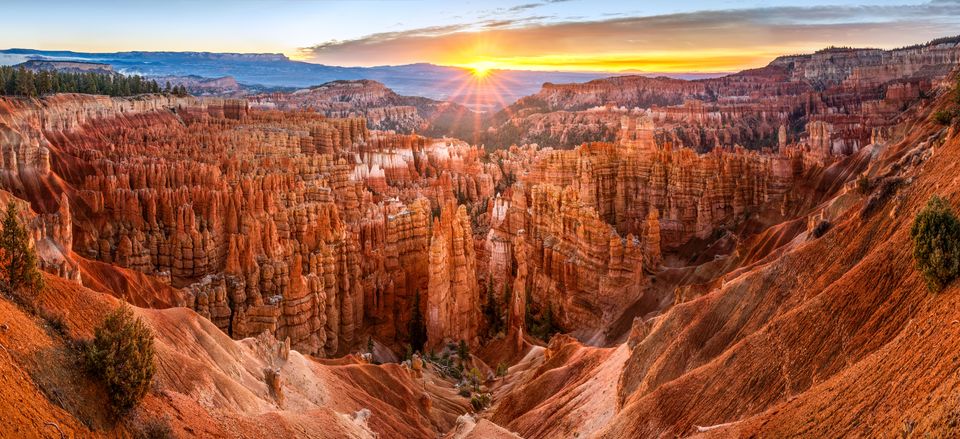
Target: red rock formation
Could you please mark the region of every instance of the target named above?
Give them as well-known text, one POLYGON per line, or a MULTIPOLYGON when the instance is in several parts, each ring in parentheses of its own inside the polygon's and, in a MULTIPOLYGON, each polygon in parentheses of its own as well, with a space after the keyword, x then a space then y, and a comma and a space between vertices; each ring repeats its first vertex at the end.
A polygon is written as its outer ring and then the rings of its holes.
POLYGON ((465 208, 448 201, 442 208, 440 217, 434 219, 429 254, 429 281, 426 299, 426 325, 428 340, 428 349, 442 346, 444 342, 462 340, 472 343, 478 335, 481 297, 477 280, 476 261, 470 221, 465 208))
MULTIPOLYGON (((71 248, 79 255, 146 273, 183 289, 182 303, 195 309, 233 337, 242 338, 268 331, 281 338, 289 337, 295 348, 312 354, 333 354, 351 349, 366 331, 365 316, 376 320, 376 332, 388 340, 404 341, 413 293, 429 288, 427 269, 430 207, 453 199, 478 200, 493 195, 493 179, 484 173, 477 150, 461 142, 429 142, 417 136, 370 135, 362 119, 327 119, 316 114, 251 111, 236 101, 148 98, 135 101, 81 96, 58 96, 42 102, 4 100, 5 148, 19 172, 7 187, 42 184, 50 192, 67 195, 69 209, 46 221, 74 222, 74 230, 53 225, 46 229, 64 257, 44 250, 52 270, 74 278, 80 272, 69 262, 71 248)), ((476 269, 451 254, 451 284, 457 294, 462 287, 476 292, 476 269)), ((459 216, 466 232, 438 234, 457 248, 473 251, 469 217, 459 216)), ((41 191, 34 194, 40 206, 51 205, 41 191)))
MULTIPOLYGON (((929 111, 948 108, 938 86, 959 60, 956 41, 892 51, 832 49, 807 56, 782 57, 764 68, 702 81, 621 77, 577 85, 552 85, 517 105, 488 132, 543 144, 508 147, 489 153, 460 140, 369 130, 368 126, 421 124, 419 107, 403 105, 377 84, 345 82, 309 91, 243 101, 145 96, 126 100, 68 94, 38 100, 0 99, 1 185, 20 201, 44 269, 146 306, 191 308, 141 312, 158 331, 165 399, 149 402, 185 413, 226 414, 230 421, 269 405, 271 416, 297 428, 310 424, 284 411, 289 407, 323 408, 312 396, 331 385, 353 400, 336 402, 339 408, 370 400, 387 420, 372 421, 385 436, 431 436, 451 426, 455 389, 431 370, 442 366, 415 356, 408 369, 346 358, 317 362, 297 355, 334 356, 358 350, 366 341, 398 351, 411 339, 409 320, 422 312, 430 351, 462 339, 478 350, 466 367, 493 373, 483 360, 511 360, 510 378, 482 383, 498 399, 488 418, 532 438, 570 434, 628 437, 722 433, 782 436, 805 430, 818 437, 847 432, 866 415, 888 432, 906 410, 919 417, 943 412, 926 395, 954 388, 949 361, 925 369, 931 358, 948 358, 953 345, 904 325, 913 319, 950 327, 950 290, 935 300, 916 294, 920 279, 911 273, 906 220, 932 193, 954 193, 957 131, 931 125, 929 111), (870 210, 853 209, 867 197, 850 189, 852 177, 902 182, 870 210), (549 314, 564 333, 538 348, 526 324, 549 314), (908 402, 885 406, 891 391, 871 379, 874 369, 883 380, 908 376, 908 402), (215 380, 224 387, 183 381, 183 376, 217 377, 210 365, 247 365, 215 380), (490 322, 482 311, 484 283, 497 291, 490 322), (225 398, 181 405, 196 389, 225 398), (486 329, 501 318, 506 321, 505 338, 487 337, 486 329), (391 403, 370 399, 357 386, 396 396, 391 403), (193 356, 180 358, 175 342, 182 337, 193 356), (809 233, 822 220, 832 224, 823 237, 809 233), (840 427, 833 429, 809 421, 815 414, 840 427), (182 375, 169 364, 193 368, 182 375), (852 410, 824 410, 832 403, 852 410), (938 355, 912 352, 915 345, 938 355)), ((66 319, 89 334, 90 314, 87 291, 55 280, 58 301, 86 311, 66 319)), ((34 317, 17 317, 14 335, 37 330, 34 317)), ((43 405, 18 387, 32 407, 43 405)))

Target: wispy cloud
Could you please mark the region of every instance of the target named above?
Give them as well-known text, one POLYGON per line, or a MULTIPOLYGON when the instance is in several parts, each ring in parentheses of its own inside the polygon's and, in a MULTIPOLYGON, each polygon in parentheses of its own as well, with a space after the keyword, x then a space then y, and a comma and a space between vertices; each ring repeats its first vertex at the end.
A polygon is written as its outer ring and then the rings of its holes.
POLYGON ((519 12, 540 7, 543 6, 543 3, 530 3, 526 4, 523 4, 512 7, 507 10, 513 12, 519 12))
MULTIPOLYGON (((475 22, 375 34, 354 40, 332 41, 301 49, 303 57, 316 62, 353 65, 394 64, 425 61, 443 64, 466 64, 483 61, 521 68, 544 68, 564 70, 731 70, 763 64, 777 54, 806 51, 833 44, 857 46, 894 47, 960 33, 960 0, 935 0, 921 5, 784 7, 702 11, 667 15, 618 17, 591 22, 559 21, 552 16, 491 18, 475 22)), ((515 12, 536 9, 547 2, 521 4, 515 12)))

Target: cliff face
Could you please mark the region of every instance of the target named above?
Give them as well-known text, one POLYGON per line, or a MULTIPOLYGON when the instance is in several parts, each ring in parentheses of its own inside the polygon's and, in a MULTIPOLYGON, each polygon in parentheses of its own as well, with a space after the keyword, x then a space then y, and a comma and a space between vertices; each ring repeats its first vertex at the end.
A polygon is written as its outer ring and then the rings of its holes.
POLYGON ((900 112, 944 80, 960 59, 960 46, 954 39, 938 43, 888 51, 869 49, 827 49, 814 54, 780 57, 764 67, 722 77, 691 81, 635 76, 623 76, 596 80, 581 84, 545 84, 541 91, 518 101, 486 122, 487 130, 480 135, 480 142, 501 147, 526 143, 572 148, 585 141, 611 141, 616 135, 616 120, 623 116, 636 117, 644 114, 658 124, 658 142, 682 146, 704 152, 714 149, 734 149, 737 145, 754 150, 779 148, 781 126, 787 144, 803 144, 806 138, 805 125, 819 120, 832 124, 831 141, 848 154, 868 144, 875 130, 890 128, 900 112))
MULTIPOLYGON (((6 187, 31 201, 43 212, 37 243, 54 242, 59 252, 43 251, 50 270, 77 279, 74 256, 144 273, 180 290, 175 303, 193 308, 234 338, 250 337, 267 330, 305 353, 331 355, 351 349, 368 332, 398 343, 406 339, 414 294, 444 295, 439 285, 446 284, 453 295, 476 295, 477 287, 470 216, 447 207, 458 226, 430 221, 431 211, 456 200, 475 201, 491 196, 495 182, 478 161, 478 151, 461 142, 430 142, 420 137, 368 132, 363 119, 329 119, 316 114, 248 110, 245 101, 174 99, 159 96, 130 100, 77 96, 58 96, 40 101, 3 101, 4 150, 8 169, 6 187), (427 272, 431 257, 448 265, 447 273, 427 272)), ((476 338, 476 315, 461 335, 447 326, 466 321, 470 304, 433 324, 437 337, 476 338)), ((109 285, 109 280, 90 278, 88 284, 109 285)))
POLYGON ((429 251, 429 281, 426 300, 426 328, 429 341, 428 349, 440 347, 444 341, 464 340, 473 342, 478 334, 480 319, 480 298, 477 280, 476 259, 470 220, 464 206, 457 207, 453 201, 449 201, 442 207, 440 218, 434 220, 429 251))
POLYGON ((633 141, 623 144, 585 144, 572 151, 542 151, 521 184, 513 185, 512 195, 495 199, 490 206, 491 229, 486 239, 490 257, 489 271, 494 279, 510 279, 510 270, 519 262, 511 258, 517 236, 524 234, 530 282, 526 287, 536 302, 556 309, 565 328, 601 328, 620 315, 623 306, 640 298, 646 279, 643 275, 644 260, 651 270, 657 270, 664 252, 673 251, 693 241, 707 241, 720 229, 734 230, 754 215, 779 218, 793 205, 787 192, 803 171, 802 159, 779 155, 767 155, 743 150, 697 155, 694 151, 645 149, 633 141))

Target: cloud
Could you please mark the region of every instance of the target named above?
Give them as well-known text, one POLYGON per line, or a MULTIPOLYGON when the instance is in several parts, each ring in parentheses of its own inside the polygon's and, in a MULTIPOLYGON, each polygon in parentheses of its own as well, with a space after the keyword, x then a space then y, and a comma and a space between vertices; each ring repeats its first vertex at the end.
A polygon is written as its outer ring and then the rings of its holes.
POLYGON ((540 7, 544 5, 543 3, 531 3, 527 4, 523 4, 512 7, 507 9, 507 11, 512 12, 519 12, 540 7))
MULTIPOLYGON (((764 64, 778 54, 804 52, 832 45, 895 47, 921 42, 937 37, 960 33, 960 0, 935 0, 921 5, 782 7, 703 11, 665 15, 620 17, 588 22, 558 21, 551 16, 493 19, 476 22, 376 34, 353 40, 328 42, 301 49, 301 55, 310 61, 346 65, 400 64, 415 62, 461 65, 482 61, 518 68, 570 70, 647 70, 654 71, 735 70, 764 64)), ((543 3, 519 5, 532 8, 543 3)))

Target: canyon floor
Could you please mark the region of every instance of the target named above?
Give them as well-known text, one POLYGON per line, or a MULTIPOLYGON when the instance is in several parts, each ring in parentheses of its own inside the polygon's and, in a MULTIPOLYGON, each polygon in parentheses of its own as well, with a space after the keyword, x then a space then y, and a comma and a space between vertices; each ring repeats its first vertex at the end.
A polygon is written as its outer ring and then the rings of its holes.
POLYGON ((18 203, 44 272, 45 286, 31 306, 0 295, 0 437, 130 437, 152 423, 166 424, 175 437, 583 438, 696 437, 954 437, 960 429, 960 285, 931 294, 914 265, 909 229, 916 215, 934 194, 960 207, 960 116, 944 124, 942 114, 960 108, 960 40, 948 39, 898 50, 836 49, 779 58, 764 68, 695 81, 627 76, 574 84, 549 84, 498 113, 463 123, 482 134, 462 136, 464 109, 436 101, 403 97, 373 81, 339 81, 299 92, 233 99, 152 94, 125 98, 76 94, 0 99, 0 201, 18 203), (102 386, 84 370, 78 346, 91 337, 104 315, 124 301, 155 335, 157 375, 143 402, 123 420, 111 417, 102 386))

